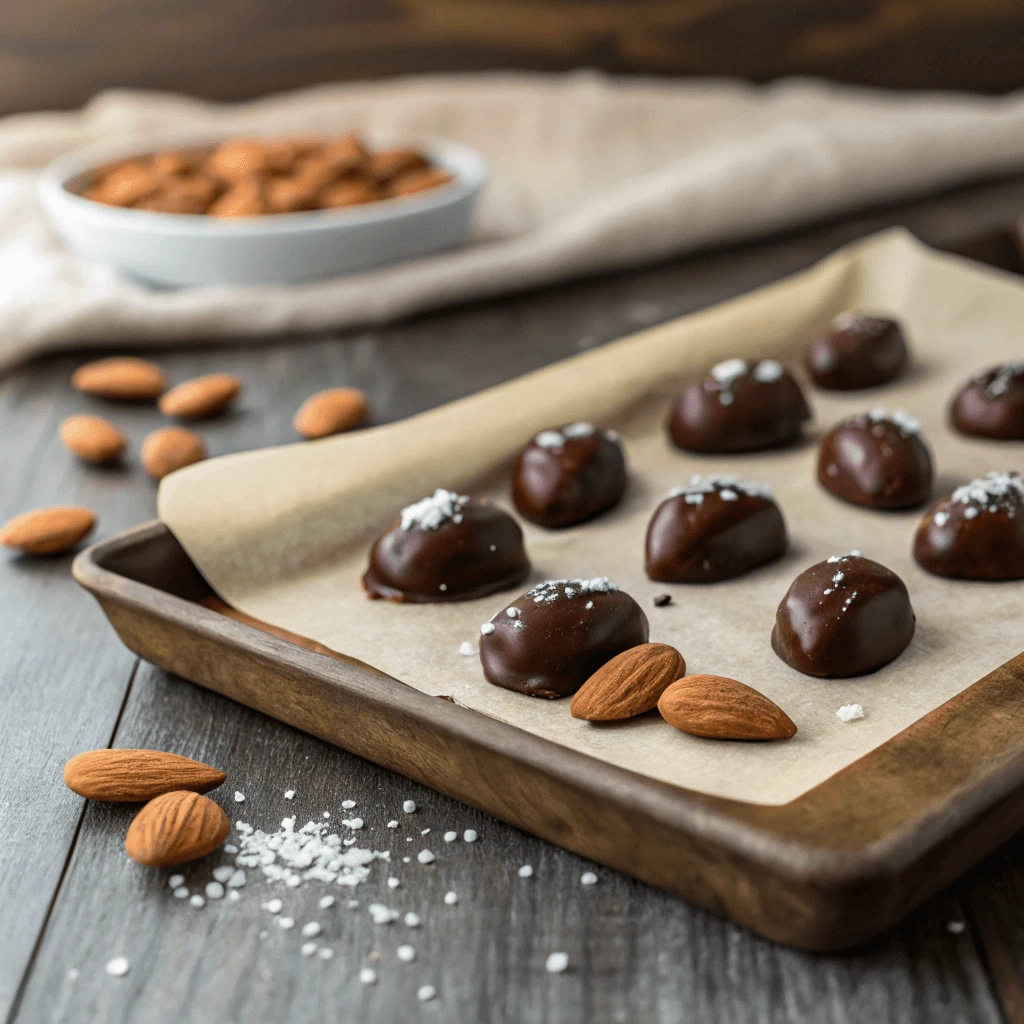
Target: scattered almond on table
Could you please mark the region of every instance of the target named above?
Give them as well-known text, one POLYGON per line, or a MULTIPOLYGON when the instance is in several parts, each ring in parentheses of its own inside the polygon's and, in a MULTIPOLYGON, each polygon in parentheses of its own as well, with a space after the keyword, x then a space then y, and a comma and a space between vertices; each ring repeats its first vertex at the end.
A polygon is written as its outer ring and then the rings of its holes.
POLYGON ((111 357, 88 363, 78 368, 72 376, 72 383, 75 388, 85 393, 110 400, 134 402, 155 401, 166 389, 166 381, 162 370, 151 362, 133 357, 111 357))
POLYGON ((744 684, 729 678, 711 675, 693 675, 677 680, 663 692, 658 702, 658 710, 668 723, 689 734, 712 739, 763 740, 789 739, 798 729, 787 714, 764 695, 744 684))
POLYGON ((61 428, 61 437, 66 447, 84 461, 98 464, 112 461, 120 456, 127 446, 127 439, 119 429, 107 420, 101 417, 90 415, 76 415, 65 420, 61 428))
POLYGON ((154 478, 158 480, 171 473, 186 466, 205 459, 207 454, 205 444, 199 436, 191 431, 181 427, 168 427, 154 431, 144 440, 140 452, 140 459, 145 470, 154 478))
POLYGON ((175 386, 162 395, 158 403, 160 411, 170 417, 193 420, 211 417, 222 411, 235 400, 242 390, 242 382, 238 377, 225 373, 214 373, 189 380, 175 386))
POLYGON ((86 798, 110 802, 142 802, 175 790, 185 790, 204 793, 222 784, 227 777, 224 773, 208 765, 177 754, 148 749, 111 749, 107 748, 84 752, 73 757, 64 765, 64 779, 69 788, 86 798))
POLYGON ((572 698, 571 713, 573 717, 590 721, 608 721, 625 719, 648 712, 658 706, 659 699, 667 687, 685 674, 685 661, 676 649, 666 644, 648 643, 624 651, 609 661, 588 679, 572 698))
POLYGON ((209 798, 191 791, 173 791, 156 797, 143 807, 130 825, 125 841, 125 850, 132 859, 144 865, 155 867, 169 867, 200 858, 218 848, 225 840, 230 829, 229 819, 221 807, 209 798))
POLYGON ((296 413, 293 422, 297 432, 308 439, 317 439, 349 430, 357 426, 367 418, 369 410, 365 394, 361 390, 350 387, 339 387, 318 392, 305 401, 296 413))
POLYGON ((10 520, 0 531, 0 545, 35 555, 49 555, 63 552, 73 547, 90 533, 96 524, 96 517, 89 509, 75 506, 40 509, 26 512, 10 520))

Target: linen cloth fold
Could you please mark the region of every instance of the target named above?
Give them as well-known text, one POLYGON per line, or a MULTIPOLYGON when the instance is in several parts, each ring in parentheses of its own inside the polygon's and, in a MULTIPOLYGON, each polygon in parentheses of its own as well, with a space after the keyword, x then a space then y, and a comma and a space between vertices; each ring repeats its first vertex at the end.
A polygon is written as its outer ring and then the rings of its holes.
POLYGON ((666 258, 705 246, 749 238, 878 202, 902 199, 975 179, 1024 169, 1024 93, 997 98, 931 93, 902 94, 793 79, 761 87, 719 80, 654 81, 580 72, 568 75, 500 74, 413 77, 381 83, 327 85, 241 104, 216 104, 177 96, 134 91, 104 92, 79 112, 18 115, 0 120, 0 369, 42 351, 105 343, 157 345, 372 325, 441 306, 666 258), (358 275, 291 286, 215 287, 169 291, 149 290, 68 252, 45 220, 35 196, 38 170, 56 156, 88 143, 137 138, 141 143, 211 129, 229 134, 370 131, 458 140, 481 150, 492 167, 470 243, 456 250, 358 275))

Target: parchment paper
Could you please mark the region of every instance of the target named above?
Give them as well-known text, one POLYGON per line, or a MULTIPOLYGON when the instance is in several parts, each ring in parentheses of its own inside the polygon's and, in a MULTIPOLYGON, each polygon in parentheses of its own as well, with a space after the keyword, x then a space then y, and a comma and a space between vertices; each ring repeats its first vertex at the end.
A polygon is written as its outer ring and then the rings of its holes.
POLYGON ((1019 469, 1023 445, 972 441, 953 433, 944 422, 947 402, 962 379, 993 362, 1024 358, 1024 287, 1015 278, 931 251, 898 229, 839 252, 808 272, 717 307, 663 325, 403 422, 333 439, 230 456, 195 465, 166 479, 160 490, 160 514, 222 598, 246 612, 368 662, 425 693, 451 695, 460 703, 545 738, 648 776, 706 793, 765 804, 785 804, 866 753, 1024 649, 1024 583, 966 583, 931 577, 911 560, 910 542, 921 512, 881 513, 844 505, 815 482, 816 439, 840 418, 876 406, 906 409, 920 420, 937 465, 936 497, 991 469, 1019 469), (401 605, 367 600, 359 585, 369 541, 406 504, 442 486, 494 497, 509 508, 508 469, 515 452, 539 429, 586 417, 623 434, 631 473, 628 496, 617 510, 583 527, 551 533, 524 523, 534 582, 548 578, 608 575, 639 601, 651 621, 651 639, 678 646, 690 671, 737 677, 777 701, 799 726, 794 740, 770 744, 711 741, 683 735, 653 715, 624 723, 597 725, 572 720, 568 700, 548 702, 505 691, 485 682, 478 658, 459 654, 461 641, 478 642, 479 626, 520 592, 449 605, 401 605), (794 365, 805 342, 836 313, 848 308, 891 313, 903 322, 914 352, 913 371, 892 386, 842 395, 808 390, 816 417, 807 443, 791 450, 732 457, 695 457, 670 447, 663 425, 669 402, 685 379, 724 357, 774 356, 794 365), (772 653, 769 638, 777 605, 796 573, 818 560, 855 547, 905 579, 918 618, 911 648, 893 663, 870 677, 833 681, 802 677, 772 653), (653 583, 643 573, 643 543, 648 518, 667 491, 695 474, 722 472, 771 483, 789 526, 792 547, 784 559, 738 580, 703 586, 653 583), (866 719, 843 724, 834 712, 851 701, 863 704, 866 719), (653 608, 653 595, 672 592, 673 606, 653 608))

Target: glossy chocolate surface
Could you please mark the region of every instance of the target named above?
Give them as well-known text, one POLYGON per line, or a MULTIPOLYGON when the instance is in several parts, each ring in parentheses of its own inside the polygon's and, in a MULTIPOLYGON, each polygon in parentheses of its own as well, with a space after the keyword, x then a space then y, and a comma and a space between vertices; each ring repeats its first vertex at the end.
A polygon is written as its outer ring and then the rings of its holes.
POLYGON ((941 576, 961 579, 998 581, 1024 579, 1024 481, 1018 473, 991 473, 957 489, 950 498, 938 502, 924 517, 915 535, 913 553, 917 562, 928 571, 941 576))
POLYGON ((578 422, 558 428, 541 431, 520 453, 513 472, 512 496, 515 507, 525 519, 548 528, 562 528, 589 520, 617 504, 626 489, 625 459, 617 435, 598 430, 592 423, 578 422))
POLYGON ((824 389, 849 390, 873 387, 893 380, 905 367, 909 354, 905 338, 899 324, 891 319, 846 311, 834 319, 829 330, 811 344, 805 354, 805 366, 815 385, 824 389))
POLYGON ((646 540, 645 562, 648 578, 658 581, 684 583, 707 583, 736 577, 781 556, 787 549, 787 531, 782 515, 767 485, 721 476, 703 478, 695 475, 688 486, 676 489, 658 506, 649 524, 646 540))
POLYGON ((557 580, 541 583, 503 609, 481 627, 480 656, 486 678, 493 684, 535 697, 556 698, 571 695, 599 668, 617 654, 648 641, 648 619, 637 603, 603 576, 592 580, 557 580))
POLYGON ((469 600, 516 586, 524 580, 530 570, 521 529, 512 516, 487 500, 477 500, 438 488, 435 494, 405 508, 399 518, 372 545, 368 568, 363 577, 363 586, 370 597, 417 603, 469 600))
POLYGON ((963 434, 1001 440, 1024 440, 1024 362, 995 367, 975 377, 961 388, 955 397, 950 410, 950 419, 953 426, 963 434))
POLYGON ((932 459, 920 436, 918 424, 913 418, 899 411, 888 414, 879 409, 843 421, 825 436, 819 450, 818 479, 825 488, 838 497, 853 504, 887 510, 911 507, 926 501, 930 494, 933 476, 932 459))
POLYGON ((674 443, 682 449, 702 453, 730 453, 760 450, 788 445, 800 439, 803 423, 810 418, 810 410, 797 382, 777 361, 769 359, 749 362, 739 359, 730 359, 716 365, 703 380, 690 386, 676 402, 669 421, 669 432, 674 443))
POLYGON ((834 556, 807 569, 796 578, 778 607, 771 646, 783 660, 803 674, 820 677, 851 677, 875 671, 899 656, 911 642, 915 628, 915 619, 906 586, 898 576, 882 565, 853 552, 849 555, 834 556))

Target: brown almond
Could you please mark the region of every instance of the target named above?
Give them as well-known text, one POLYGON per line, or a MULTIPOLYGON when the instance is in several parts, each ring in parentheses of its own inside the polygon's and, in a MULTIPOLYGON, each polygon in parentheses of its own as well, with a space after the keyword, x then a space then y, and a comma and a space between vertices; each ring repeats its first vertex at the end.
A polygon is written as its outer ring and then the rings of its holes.
POLYGON ((305 401, 294 416, 294 426, 297 432, 309 439, 315 439, 346 431, 360 424, 369 415, 366 397, 361 390, 349 387, 339 387, 318 392, 305 401))
POLYGON ((646 643, 623 652, 596 671, 574 695, 571 704, 571 715, 576 718, 591 721, 609 721, 625 719, 648 712, 657 706, 660 697, 667 687, 685 674, 685 661, 676 649, 666 644, 646 643))
POLYGON ((89 394, 111 400, 144 402, 156 400, 166 389, 165 377, 160 368, 151 362, 133 357, 112 357, 85 364, 77 369, 71 378, 74 388, 89 394))
POLYGON ((730 678, 711 675, 692 675, 678 680, 663 692, 658 702, 658 710, 668 723, 685 732, 698 736, 715 739, 760 740, 788 739, 796 733, 797 727, 785 713, 769 699, 749 686, 730 678))
POLYGON ((24 513, 10 520, 0 531, 0 544, 34 555, 50 555, 68 550, 89 534, 96 524, 96 517, 89 509, 69 506, 40 509, 24 513))
POLYGON ((242 382, 238 377, 224 373, 215 373, 189 380, 175 386, 161 397, 158 404, 161 412, 168 416, 185 419, 203 419, 219 413, 239 395, 242 389, 242 382))
POLYGON ((181 427, 166 427, 153 432, 146 437, 140 451, 140 461, 147 472, 157 480, 177 470, 206 458, 206 449, 203 440, 193 432, 181 427))
POLYGON ((66 783, 73 791, 86 798, 111 802, 129 802, 146 801, 165 793, 182 790, 204 793, 222 784, 226 778, 226 774, 201 762, 179 755, 161 751, 141 749, 99 749, 78 754, 66 763, 63 774, 66 783))
POLYGON ((131 823, 125 841, 125 849, 129 856, 139 863, 154 867, 169 867, 197 859, 217 849, 227 837, 230 827, 228 817, 220 806, 205 796, 189 791, 172 791, 156 797, 142 808, 131 823))
POLYGON ((104 463, 116 459, 124 450, 127 444, 126 436, 107 420, 101 417, 89 415, 76 415, 65 420, 61 428, 61 437, 66 447, 73 453, 85 461, 92 463, 104 463))

